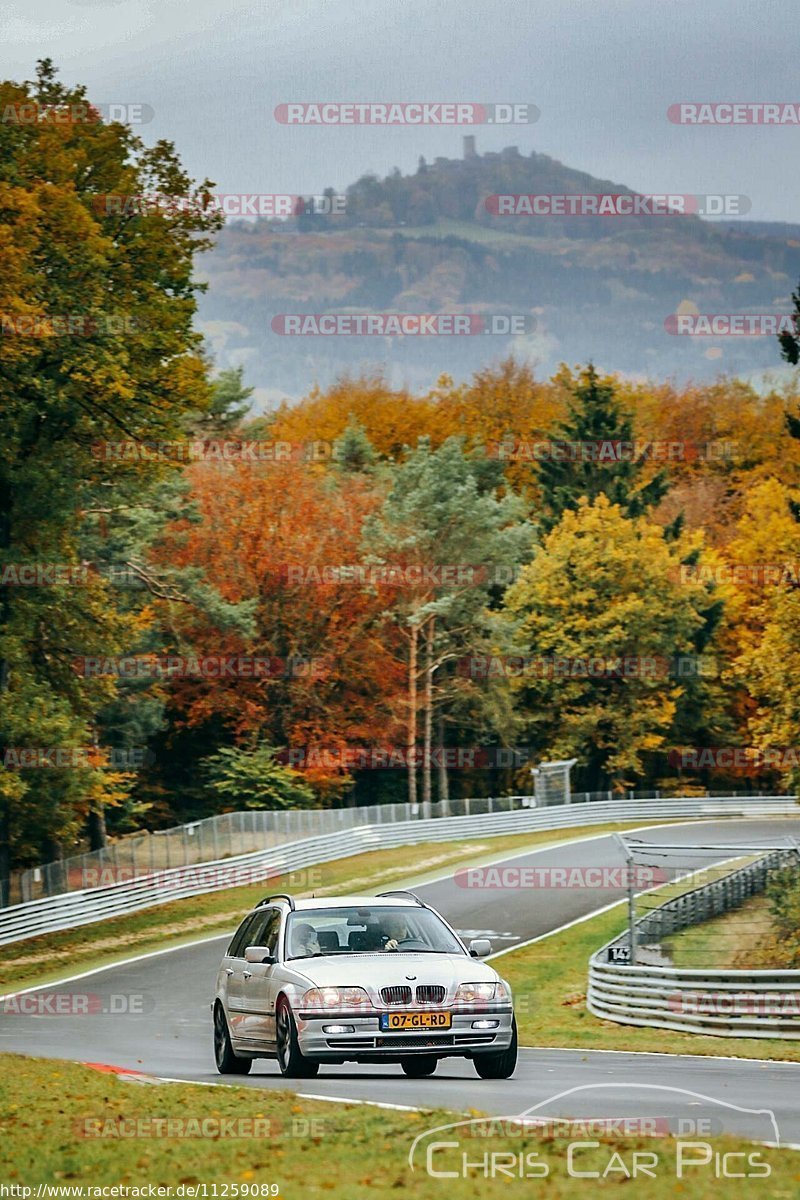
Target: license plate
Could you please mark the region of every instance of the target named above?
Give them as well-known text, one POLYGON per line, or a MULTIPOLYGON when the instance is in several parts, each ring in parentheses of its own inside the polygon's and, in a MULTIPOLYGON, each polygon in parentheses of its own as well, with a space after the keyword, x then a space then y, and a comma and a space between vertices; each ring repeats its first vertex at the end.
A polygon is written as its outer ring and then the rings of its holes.
POLYGON ((380 1030, 385 1031, 394 1031, 428 1029, 450 1029, 452 1025, 452 1015, 448 1012, 394 1012, 380 1014, 380 1030))

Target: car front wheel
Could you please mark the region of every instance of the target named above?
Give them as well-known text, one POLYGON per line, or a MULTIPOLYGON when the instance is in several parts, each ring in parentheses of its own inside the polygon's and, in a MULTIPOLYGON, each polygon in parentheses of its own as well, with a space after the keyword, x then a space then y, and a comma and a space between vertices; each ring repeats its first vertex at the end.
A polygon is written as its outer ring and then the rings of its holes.
POLYGON ((249 1073, 252 1065, 252 1059, 248 1057, 244 1058, 238 1057, 233 1050, 229 1033, 228 1025, 222 1005, 218 1003, 214 1010, 214 1045, 215 1059, 218 1072, 222 1074, 239 1074, 243 1075, 249 1073))
POLYGON ((497 1053, 475 1053, 473 1060, 477 1074, 484 1079, 500 1079, 509 1078, 513 1073, 516 1067, 518 1050, 516 1022, 514 1018, 512 1026, 512 1041, 507 1049, 497 1053))
POLYGON ((278 1064, 282 1075, 289 1077, 311 1077, 316 1075, 319 1069, 319 1064, 303 1056, 298 1044, 296 1024, 290 1007, 285 998, 281 998, 278 1003, 276 1014, 276 1035, 278 1064))

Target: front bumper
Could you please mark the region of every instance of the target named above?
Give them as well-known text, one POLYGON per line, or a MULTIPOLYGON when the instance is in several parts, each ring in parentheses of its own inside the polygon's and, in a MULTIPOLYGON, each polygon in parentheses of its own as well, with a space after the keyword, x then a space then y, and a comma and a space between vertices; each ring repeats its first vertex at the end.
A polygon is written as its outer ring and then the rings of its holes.
POLYGON ((299 1048, 304 1056, 321 1061, 372 1061, 395 1062, 408 1056, 423 1055, 472 1057, 473 1053, 499 1052, 508 1048, 512 1039, 513 1011, 512 1006, 483 1006, 470 1009, 436 1010, 452 1012, 452 1027, 448 1030, 382 1031, 379 1026, 380 1014, 392 1009, 382 1009, 369 1014, 357 1012, 296 1013, 296 1020, 299 1048), (324 1028, 337 1025, 348 1026, 348 1032, 332 1033, 324 1028), (496 1022, 493 1028, 475 1027, 476 1022, 496 1022))

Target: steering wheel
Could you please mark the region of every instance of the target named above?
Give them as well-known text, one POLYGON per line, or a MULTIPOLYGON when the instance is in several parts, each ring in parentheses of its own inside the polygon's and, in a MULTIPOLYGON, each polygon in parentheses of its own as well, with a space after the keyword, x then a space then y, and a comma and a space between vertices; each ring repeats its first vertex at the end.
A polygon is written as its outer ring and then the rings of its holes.
POLYGON ((412 937, 409 938, 398 940, 397 944, 398 948, 403 947, 419 948, 424 949, 426 948, 424 943, 420 940, 412 937))

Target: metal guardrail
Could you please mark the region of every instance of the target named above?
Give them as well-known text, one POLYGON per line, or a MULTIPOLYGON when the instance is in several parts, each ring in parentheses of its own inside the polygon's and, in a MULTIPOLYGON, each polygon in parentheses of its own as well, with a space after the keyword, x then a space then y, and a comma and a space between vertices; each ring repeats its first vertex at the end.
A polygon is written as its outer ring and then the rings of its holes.
MULTIPOLYGON (((73 855, 21 871, 10 880, 0 881, 0 907, 98 886, 124 879, 131 880, 155 871, 215 861, 309 837, 374 824, 511 811, 536 804, 533 796, 505 796, 493 798, 454 798, 447 802, 398 803, 338 809, 254 810, 220 814, 161 831, 137 833, 117 839, 104 848, 73 855)), ((657 792, 628 792, 627 798, 611 792, 575 793, 568 802, 578 804, 625 799, 660 799, 657 792)))
MULTIPOLYGON (((621 1024, 671 1029, 689 1033, 734 1037, 800 1039, 800 969, 696 969, 605 961, 610 948, 628 945, 630 934, 626 931, 601 948, 590 958, 587 1009, 595 1016, 621 1024)), ((738 907, 747 899, 765 890, 770 871, 799 859, 796 850, 778 850, 717 880, 674 897, 636 921, 636 943, 640 946, 657 943, 666 937, 738 907)))
POLYGON ((623 821, 632 823, 674 817, 698 818, 798 814, 796 797, 778 797, 714 798, 708 797, 597 801, 590 804, 574 803, 537 809, 523 806, 511 811, 465 816, 447 816, 364 826, 302 839, 228 859, 158 871, 130 880, 18 904, 0 910, 0 945, 47 933, 72 928, 179 899, 249 883, 274 881, 279 875, 371 850, 427 842, 437 842, 623 821))
POLYGON ((511 811, 531 802, 529 797, 510 797, 451 800, 447 806, 437 803, 397 803, 338 809, 252 810, 220 814, 161 831, 145 832, 115 840, 103 849, 81 853, 24 870, 19 877, 16 903, 141 877, 154 872, 230 858, 310 837, 368 825, 394 823, 399 821, 511 811))

